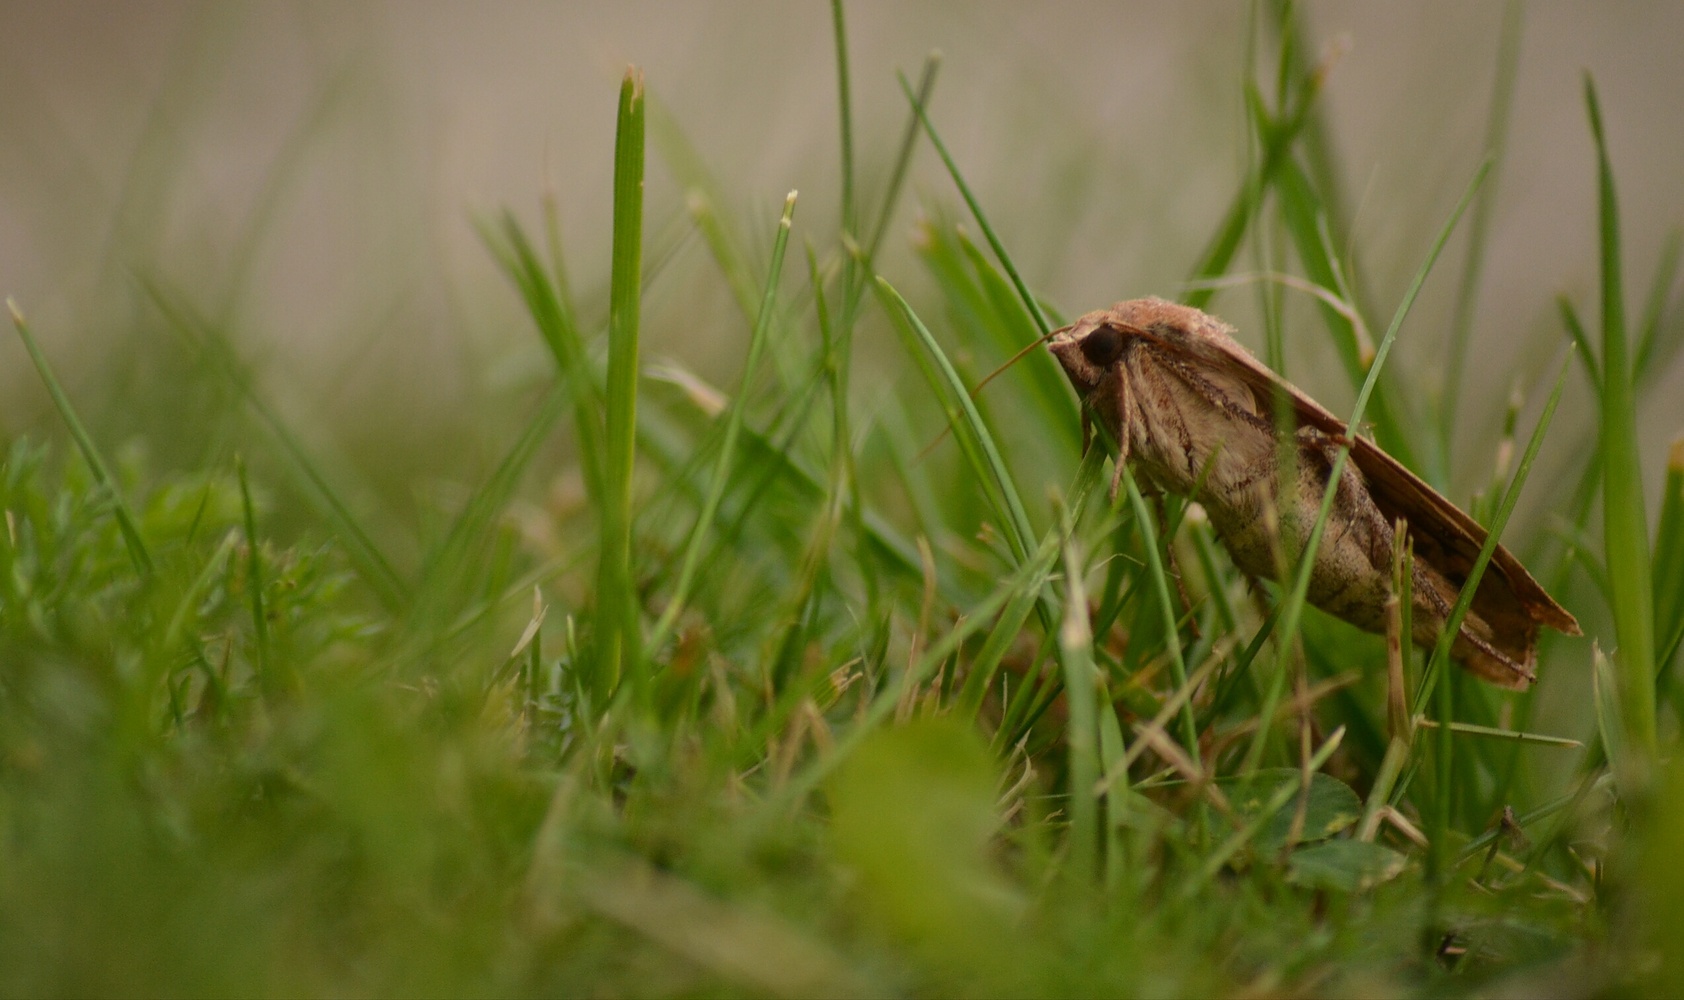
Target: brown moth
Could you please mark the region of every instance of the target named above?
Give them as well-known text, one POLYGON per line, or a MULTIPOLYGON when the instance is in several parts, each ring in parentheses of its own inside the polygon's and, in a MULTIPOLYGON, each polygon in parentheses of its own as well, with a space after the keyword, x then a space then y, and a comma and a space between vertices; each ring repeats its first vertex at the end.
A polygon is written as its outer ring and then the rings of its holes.
MULTIPOLYGON (((1256 360, 1232 338, 1232 327, 1196 309, 1148 297, 1090 313, 1051 336, 1049 346, 1082 399, 1084 444, 1090 441, 1093 414, 1112 433, 1120 448, 1112 484, 1114 497, 1126 462, 1145 488, 1195 499, 1239 568, 1256 577, 1276 579, 1277 554, 1294 565, 1313 526, 1339 445, 1346 443, 1345 423, 1256 360), (1273 413, 1279 393, 1290 403, 1296 423, 1295 439, 1285 446, 1295 454, 1296 478, 1282 497, 1282 442, 1273 413)), ((1357 436, 1351 446, 1311 575, 1308 599, 1315 606, 1370 632, 1385 632, 1396 520, 1403 519, 1414 542, 1413 640, 1428 648, 1437 640, 1487 534, 1483 527, 1370 441, 1357 436)), ((1535 679, 1535 639, 1540 624, 1578 636, 1576 619, 1552 599, 1506 548, 1498 546, 1451 648, 1453 657, 1474 674, 1503 688, 1524 689, 1535 679)))

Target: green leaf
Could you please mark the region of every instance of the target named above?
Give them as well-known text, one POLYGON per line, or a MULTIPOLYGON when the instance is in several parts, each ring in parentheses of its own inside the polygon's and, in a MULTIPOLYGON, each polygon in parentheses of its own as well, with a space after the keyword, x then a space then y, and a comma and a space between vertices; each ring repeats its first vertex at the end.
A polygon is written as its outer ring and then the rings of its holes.
MULTIPOLYGON (((1354 790, 1338 779, 1320 772, 1312 773, 1302 829, 1292 843, 1310 843, 1332 837, 1360 820, 1363 808, 1362 802, 1354 790)), ((1280 790, 1297 784, 1302 775, 1298 768, 1283 767, 1258 770, 1251 778, 1226 779, 1219 783, 1229 793, 1232 806, 1243 823, 1260 815, 1280 790)), ((1275 852, 1287 844, 1297 807, 1296 796, 1271 816, 1258 831, 1252 842, 1257 851, 1264 854, 1275 852)))
POLYGON ((1363 892, 1402 873, 1407 865, 1407 858, 1398 852, 1379 844, 1350 839, 1334 839, 1295 851, 1290 858, 1286 878, 1295 884, 1312 889, 1349 893, 1363 892))

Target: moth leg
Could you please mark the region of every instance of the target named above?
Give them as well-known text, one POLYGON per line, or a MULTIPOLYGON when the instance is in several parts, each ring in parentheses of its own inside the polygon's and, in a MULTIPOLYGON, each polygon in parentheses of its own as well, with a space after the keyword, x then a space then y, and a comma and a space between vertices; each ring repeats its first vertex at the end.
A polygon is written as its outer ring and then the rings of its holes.
POLYGON ((1121 487, 1123 473, 1130 456, 1132 431, 1136 418, 1134 401, 1128 390, 1127 376, 1124 374, 1115 379, 1115 390, 1118 419, 1118 449, 1109 490, 1109 498, 1113 503, 1119 494, 1121 487))
MULTIPOLYGON (((1182 608, 1189 613, 1193 610, 1193 602, 1186 588, 1184 577, 1169 532, 1168 518, 1162 493, 1153 497, 1159 537, 1163 543, 1168 575, 1173 579, 1182 608)), ((1199 639, 1200 633, 1196 617, 1189 614, 1188 619, 1189 631, 1194 639, 1199 639)))

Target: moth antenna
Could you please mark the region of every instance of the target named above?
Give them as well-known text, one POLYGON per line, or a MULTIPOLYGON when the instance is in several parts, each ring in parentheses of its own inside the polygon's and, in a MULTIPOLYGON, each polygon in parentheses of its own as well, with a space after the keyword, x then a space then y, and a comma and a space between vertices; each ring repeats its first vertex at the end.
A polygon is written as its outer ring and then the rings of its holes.
POLYGON ((992 380, 1014 365, 1033 350, 1060 333, 1068 331, 1069 327, 1063 327, 1051 331, 1027 345, 985 377, 974 387, 970 390, 970 394, 973 399, 992 380))
MULTIPOLYGON (((1070 327, 1062 327, 1051 331, 1027 345, 981 380, 978 384, 970 389, 968 394, 973 400, 983 388, 996 377, 1014 365, 1033 350, 1060 333, 1067 331, 1070 327)), ((922 449, 914 460, 914 464, 921 462, 938 446, 944 441, 951 431, 951 427, 945 427, 932 442, 922 449)))

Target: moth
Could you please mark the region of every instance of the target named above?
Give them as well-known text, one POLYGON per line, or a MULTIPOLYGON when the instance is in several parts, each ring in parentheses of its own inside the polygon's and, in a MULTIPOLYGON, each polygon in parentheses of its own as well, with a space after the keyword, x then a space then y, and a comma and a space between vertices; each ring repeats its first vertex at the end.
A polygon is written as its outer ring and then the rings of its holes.
MULTIPOLYGON (((1197 501, 1238 568, 1255 577, 1278 579, 1277 565, 1296 565, 1312 529, 1340 446, 1350 447, 1311 573, 1308 599, 1314 606, 1370 632, 1385 633, 1397 520, 1405 521, 1414 545, 1412 639, 1430 648, 1444 629, 1461 587, 1487 537, 1482 526, 1365 437, 1346 438, 1344 422, 1255 359, 1233 337, 1234 328, 1197 309, 1146 297, 1087 314, 1049 337, 1049 346, 1082 400, 1084 449, 1091 441, 1093 417, 1112 434, 1119 448, 1112 485, 1114 497, 1125 465, 1148 490, 1172 493, 1197 501), (1275 418, 1277 396, 1290 408, 1293 427, 1284 432, 1275 418)), ((1498 545, 1451 647, 1452 658, 1481 678, 1504 688, 1525 689, 1535 680, 1536 638, 1540 626, 1580 635, 1576 619, 1551 598, 1507 549, 1498 545)))

